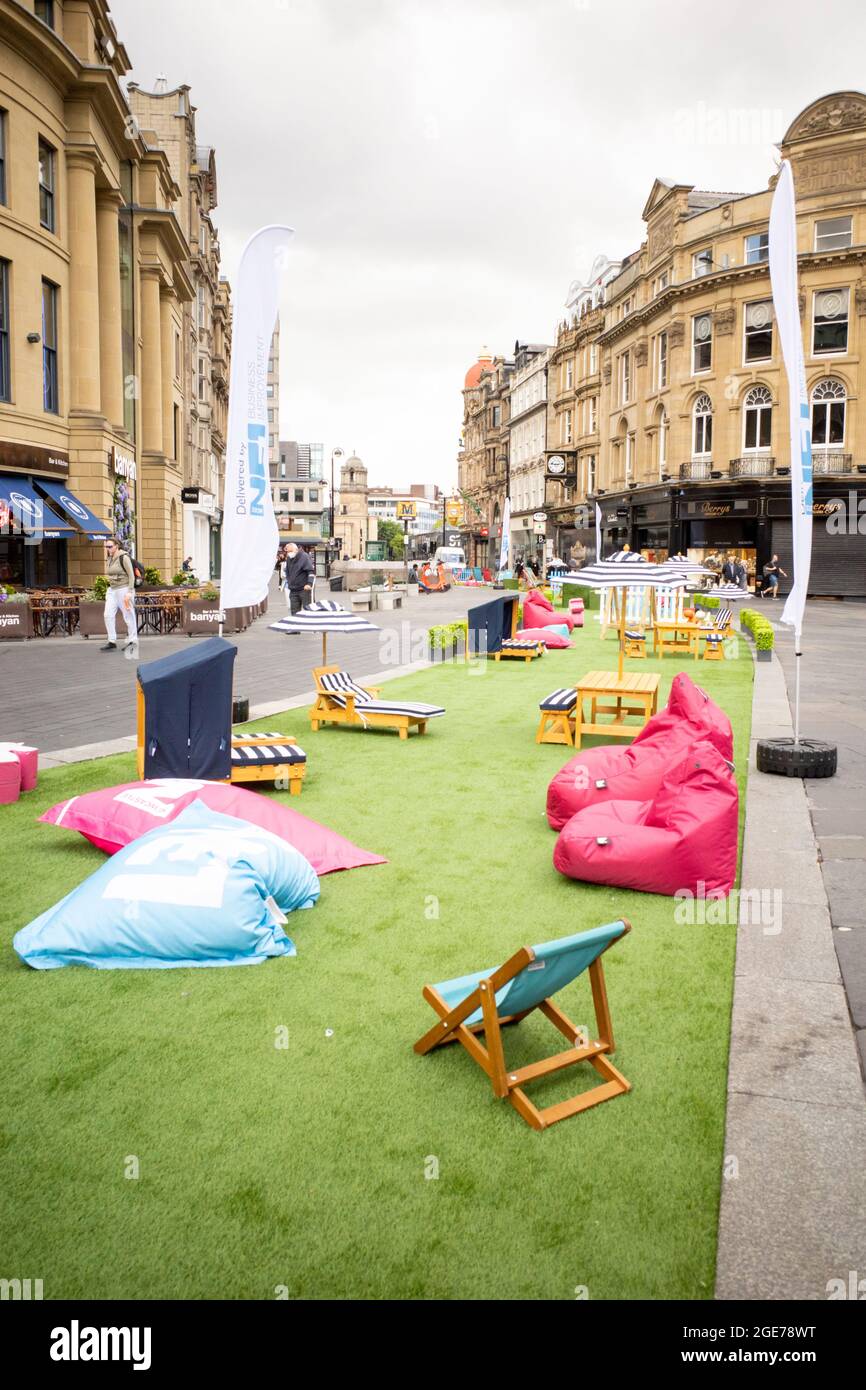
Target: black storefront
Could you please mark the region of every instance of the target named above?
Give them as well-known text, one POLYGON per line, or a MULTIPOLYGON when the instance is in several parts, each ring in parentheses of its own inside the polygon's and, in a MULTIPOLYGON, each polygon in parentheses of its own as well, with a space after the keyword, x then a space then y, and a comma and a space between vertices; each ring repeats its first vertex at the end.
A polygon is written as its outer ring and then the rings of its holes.
MULTIPOLYGON (((733 554, 745 563, 751 589, 774 553, 778 554, 782 569, 792 574, 791 481, 780 479, 742 484, 738 487, 683 484, 598 497, 602 513, 602 553, 606 556, 627 545, 659 563, 678 551, 704 564, 733 554)), ((813 540, 809 594, 818 597, 866 598, 866 490, 861 482, 817 478, 814 489, 813 540)), ((787 592, 790 583, 782 580, 781 593, 787 592)))

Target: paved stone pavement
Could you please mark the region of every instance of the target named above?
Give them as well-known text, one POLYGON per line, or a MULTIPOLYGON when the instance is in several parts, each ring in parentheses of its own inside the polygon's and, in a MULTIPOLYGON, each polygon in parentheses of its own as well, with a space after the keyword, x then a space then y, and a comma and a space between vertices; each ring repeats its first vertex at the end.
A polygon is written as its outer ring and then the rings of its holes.
MULTIPOLYGON (((832 935, 857 1036, 863 1072, 866 1076, 866 697, 866 603, 811 602, 807 604, 801 663, 801 736, 822 738, 838 745, 839 770, 833 779, 808 780, 803 784, 818 846, 833 930, 832 935)), ((792 630, 777 620, 782 604, 768 601, 762 606, 776 626, 776 649, 784 670, 792 709, 794 702, 794 655, 792 630)))
MULTIPOLYGON (((722 1183, 716 1287, 717 1299, 827 1299, 831 1280, 849 1281, 850 1271, 866 1271, 866 1187, 862 1157, 866 1149, 866 1105, 853 1028, 836 954, 839 932, 834 928, 809 806, 816 796, 825 807, 830 782, 813 783, 757 773, 754 752, 758 737, 790 737, 792 726, 784 669, 776 659, 756 667, 729 1065, 724 1175, 722 1183), (765 894, 753 907, 746 894, 765 894)), ((810 613, 807 630, 826 641, 819 663, 838 672, 834 650, 858 618, 847 610, 827 616, 810 613)), ((802 732, 840 737, 844 731, 841 712, 831 728, 832 712, 819 701, 817 671, 802 732)), ((844 797, 858 795, 842 776, 836 810, 842 816, 844 797)), ((779 637, 783 653, 789 639, 779 637)))
MULTIPOLYGON (((126 661, 120 652, 100 653, 100 640, 75 637, 59 637, 21 642, 0 642, 0 741, 13 740, 35 744, 44 753, 100 743, 102 752, 121 751, 105 746, 135 734, 135 661, 126 661)), ((370 617, 383 631, 328 638, 328 659, 342 663, 358 678, 406 667, 427 656, 424 634, 429 626, 462 618, 470 606, 483 601, 487 591, 455 587, 446 594, 410 597, 400 609, 372 613, 370 617)), ((234 687, 236 697, 249 697, 251 704, 284 708, 312 690, 311 668, 321 663, 321 636, 310 635, 287 636, 269 630, 268 624, 285 611, 284 600, 273 581, 268 613, 244 632, 229 638, 238 645, 234 687)), ((181 636, 141 638, 139 660, 144 661, 182 649, 198 639, 181 636)))

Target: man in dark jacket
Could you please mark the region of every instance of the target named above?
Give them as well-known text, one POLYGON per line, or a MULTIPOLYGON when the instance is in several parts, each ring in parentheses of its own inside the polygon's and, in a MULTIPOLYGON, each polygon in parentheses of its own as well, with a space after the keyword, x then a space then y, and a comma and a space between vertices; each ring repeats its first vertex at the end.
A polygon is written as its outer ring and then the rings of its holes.
POLYGON ((313 563, 308 553, 301 551, 295 543, 289 543, 286 548, 284 567, 284 587, 287 594, 291 614, 295 614, 308 605, 312 594, 313 580, 313 563))

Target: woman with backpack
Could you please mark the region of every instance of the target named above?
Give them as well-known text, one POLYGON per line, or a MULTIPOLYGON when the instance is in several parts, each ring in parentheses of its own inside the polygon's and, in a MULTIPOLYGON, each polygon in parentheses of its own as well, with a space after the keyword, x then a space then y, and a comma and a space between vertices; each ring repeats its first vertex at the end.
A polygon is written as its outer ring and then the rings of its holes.
POLYGON ((106 542, 107 569, 106 574, 108 585, 105 602, 104 619, 108 640, 100 650, 104 652, 117 650, 116 618, 119 611, 122 615, 127 629, 128 638, 124 652, 132 657, 137 651, 137 629, 134 596, 136 578, 133 563, 114 537, 106 542))

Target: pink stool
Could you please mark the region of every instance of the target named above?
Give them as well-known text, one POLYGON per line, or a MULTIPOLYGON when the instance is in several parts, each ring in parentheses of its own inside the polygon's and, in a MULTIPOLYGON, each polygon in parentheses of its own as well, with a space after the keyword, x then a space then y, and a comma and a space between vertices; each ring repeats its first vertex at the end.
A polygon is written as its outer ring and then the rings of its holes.
POLYGON ((16 743, 0 744, 0 752, 12 755, 19 761, 21 772, 21 791, 29 791, 36 788, 38 776, 38 749, 27 745, 16 743))
POLYGON ((17 801, 19 796, 21 783, 21 766, 17 758, 12 753, 0 752, 0 805, 13 803, 17 801))
POLYGON ((581 598, 573 598, 569 600, 569 611, 574 620, 574 626, 583 628, 584 624, 584 600, 581 598))

